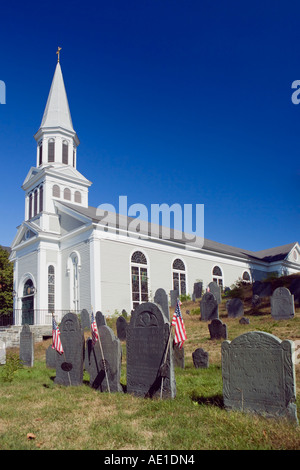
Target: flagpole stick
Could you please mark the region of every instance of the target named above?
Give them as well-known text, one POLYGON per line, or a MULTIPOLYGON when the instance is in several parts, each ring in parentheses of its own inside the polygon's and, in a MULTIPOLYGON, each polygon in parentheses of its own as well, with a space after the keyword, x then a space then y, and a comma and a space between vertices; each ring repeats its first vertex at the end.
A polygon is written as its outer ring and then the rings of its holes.
MULTIPOLYGON (((163 363, 162 366, 164 366, 166 362, 167 358, 168 350, 169 352, 170 343, 172 328, 172 322, 170 326, 170 331, 168 341, 166 350, 163 363)), ((162 399, 163 387, 164 377, 162 377, 161 386, 160 394, 160 398, 162 399)))
POLYGON ((108 379, 108 375, 105 361, 104 356, 102 345, 100 337, 100 332, 99 335, 99 343, 102 357, 103 361, 104 369, 107 382, 107 385, 109 393, 110 393, 110 388, 108 379))

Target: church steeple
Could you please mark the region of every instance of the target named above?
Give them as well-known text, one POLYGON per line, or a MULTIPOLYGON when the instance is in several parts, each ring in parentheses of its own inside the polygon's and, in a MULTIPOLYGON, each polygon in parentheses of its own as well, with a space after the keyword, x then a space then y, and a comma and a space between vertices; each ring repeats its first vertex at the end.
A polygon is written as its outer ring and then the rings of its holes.
POLYGON ((58 60, 52 82, 48 98, 39 130, 34 137, 37 142, 37 167, 46 164, 64 164, 72 166, 76 169, 76 159, 77 147, 79 144, 79 140, 73 126, 66 92, 61 68, 59 60, 59 52, 61 48, 57 50, 58 60))

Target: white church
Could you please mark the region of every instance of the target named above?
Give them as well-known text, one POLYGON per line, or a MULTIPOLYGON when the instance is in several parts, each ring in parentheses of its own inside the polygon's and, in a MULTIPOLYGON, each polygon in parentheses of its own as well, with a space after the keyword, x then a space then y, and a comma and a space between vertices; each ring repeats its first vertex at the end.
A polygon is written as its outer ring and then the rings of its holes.
POLYGON ((174 237, 160 238, 144 227, 139 234, 130 231, 129 219, 125 217, 117 218, 117 225, 111 227, 97 209, 88 205, 88 195, 91 184, 76 168, 79 140, 73 126, 58 55, 58 60, 40 128, 34 136, 37 144, 36 165, 31 167, 22 186, 25 193, 25 216, 12 243, 10 259, 14 264, 14 325, 50 325, 53 312, 58 322, 66 312, 79 312, 83 309, 100 311, 106 316, 125 309, 128 313, 140 303, 153 300, 156 290, 161 287, 168 293, 172 290, 178 290, 179 294, 192 294, 195 281, 202 281, 204 289, 213 280, 223 287, 230 286, 240 279, 250 282, 263 279, 270 273, 289 274, 300 272, 300 247, 298 242, 257 252, 236 248, 205 239, 202 248, 189 247, 187 242, 179 242, 174 237))

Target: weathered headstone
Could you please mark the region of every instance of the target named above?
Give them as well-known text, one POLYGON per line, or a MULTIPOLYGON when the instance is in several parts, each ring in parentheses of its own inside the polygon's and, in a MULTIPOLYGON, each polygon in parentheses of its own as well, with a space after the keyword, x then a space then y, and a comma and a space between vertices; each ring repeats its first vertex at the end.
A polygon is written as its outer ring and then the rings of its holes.
POLYGON ((120 392, 123 390, 120 383, 122 352, 120 340, 115 336, 113 330, 106 325, 102 325, 97 329, 101 340, 102 352, 101 350, 99 340, 95 343, 94 347, 92 347, 92 339, 88 338, 86 342, 86 347, 85 366, 90 376, 90 386, 102 392, 106 391, 115 392, 120 392))
POLYGON ((64 354, 58 354, 56 361, 56 377, 53 382, 63 385, 80 385, 83 381, 84 342, 84 334, 78 316, 73 313, 68 313, 63 318, 60 325, 60 337, 64 352, 64 354))
POLYGON ((208 286, 209 292, 213 294, 214 295, 216 299, 218 304, 222 303, 221 302, 221 289, 219 285, 215 282, 213 281, 208 284, 208 286))
POLYGON ((199 281, 199 282, 194 283, 193 292, 194 297, 195 295, 195 299, 203 297, 202 296, 202 291, 203 283, 199 281))
POLYGON ((295 365, 293 361, 294 353, 294 343, 289 340, 282 341, 273 335, 263 332, 254 331, 240 335, 232 341, 224 341, 221 346, 222 356, 222 369, 224 405, 228 409, 234 409, 254 412, 268 416, 279 417, 286 417, 297 422, 295 375, 295 365))
POLYGON ((169 313, 169 309, 168 298, 167 294, 164 289, 160 288, 156 290, 154 298, 154 303, 155 303, 159 304, 167 320, 169 321, 170 318, 169 313))
POLYGON ((127 322, 125 318, 123 316, 119 316, 116 321, 116 324, 117 336, 121 341, 125 341, 126 339, 127 322))
POLYGON ((244 309, 242 300, 238 298, 231 298, 226 304, 226 308, 228 313, 228 317, 231 318, 235 318, 242 317, 244 314, 244 309))
POLYGON ((81 312, 80 317, 81 325, 84 330, 87 329, 89 330, 91 327, 91 323, 90 316, 87 310, 85 309, 84 308, 81 312))
POLYGON ((97 328, 98 328, 103 325, 106 325, 106 319, 104 315, 101 313, 103 312, 97 311, 95 316, 96 324, 97 324, 97 328))
POLYGON ((209 353, 201 348, 198 348, 192 353, 193 363, 196 369, 197 368, 208 368, 209 366, 209 353))
POLYGON ((46 350, 46 367, 49 368, 56 368, 56 359, 59 353, 54 349, 53 350, 52 345, 50 345, 46 350))
POLYGON ((5 365, 6 363, 6 345, 5 341, 0 340, 0 365, 5 365))
POLYGON ((162 393, 162 398, 175 398, 176 390, 173 362, 172 345, 169 347, 165 363, 165 355, 170 333, 170 324, 167 320, 160 306, 154 303, 147 302, 137 306, 133 312, 127 330, 127 392, 140 396, 147 397, 160 396, 161 385, 163 384, 162 393))
POLYGON ((177 290, 171 290, 170 293, 170 299, 171 307, 175 307, 177 303, 177 300, 179 296, 179 291, 177 290))
POLYGON ((200 319, 204 321, 208 321, 219 317, 218 308, 218 304, 216 299, 214 295, 210 292, 206 292, 203 296, 201 301, 200 302, 200 311, 201 315, 200 319))
POLYGON ((185 368, 185 362, 184 347, 183 347, 180 349, 177 345, 173 343, 173 355, 174 367, 179 367, 183 369, 185 368))
POLYGON ((295 314, 294 303, 294 297, 287 288, 283 287, 278 287, 273 293, 271 300, 271 314, 274 319, 279 320, 285 319, 289 319, 293 318, 295 314))
POLYGON ((25 324, 22 329, 20 333, 20 344, 19 357, 21 362, 22 360, 23 365, 30 367, 33 367, 34 361, 34 333, 30 330, 30 326, 27 324, 25 324))
POLYGON ((211 323, 208 326, 210 334, 211 339, 227 339, 227 325, 223 323, 220 319, 213 319, 211 323))

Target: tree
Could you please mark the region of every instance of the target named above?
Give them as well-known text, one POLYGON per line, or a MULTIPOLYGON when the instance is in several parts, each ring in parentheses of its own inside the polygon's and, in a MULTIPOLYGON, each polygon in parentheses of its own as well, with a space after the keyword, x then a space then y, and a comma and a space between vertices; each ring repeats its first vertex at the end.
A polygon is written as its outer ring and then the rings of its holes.
POLYGON ((13 308, 13 294, 12 296, 13 288, 13 264, 9 260, 9 252, 0 246, 0 314, 2 314, 11 311, 13 308))

